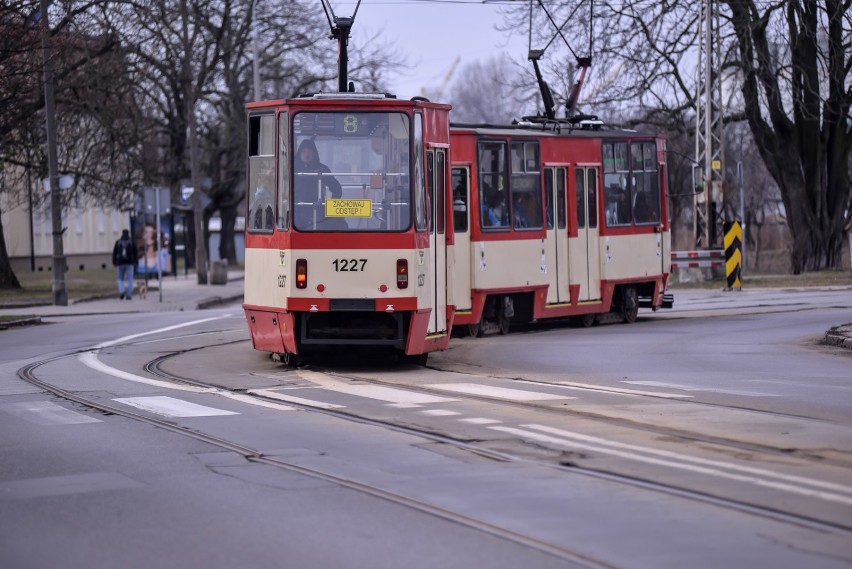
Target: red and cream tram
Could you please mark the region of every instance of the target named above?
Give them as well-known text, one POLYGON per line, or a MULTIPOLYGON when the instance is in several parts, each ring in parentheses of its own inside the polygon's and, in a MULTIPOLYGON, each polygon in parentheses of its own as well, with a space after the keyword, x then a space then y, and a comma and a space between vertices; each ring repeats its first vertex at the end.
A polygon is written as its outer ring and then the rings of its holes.
POLYGON ((445 198, 449 184, 449 106, 418 100, 404 101, 380 94, 343 92, 248 104, 248 201, 245 266, 246 273, 244 309, 255 348, 289 357, 302 354, 314 347, 342 345, 387 346, 415 361, 424 361, 428 352, 447 348, 453 318, 448 253, 453 235, 445 198))
POLYGON ((526 322, 548 318, 578 316, 586 325, 605 320, 635 321, 639 307, 671 307, 671 298, 664 294, 670 272, 670 226, 667 218, 665 140, 632 131, 601 129, 595 121, 560 122, 543 120, 506 126, 451 126, 451 145, 455 255, 455 324, 475 336, 487 330, 508 331, 511 321, 526 322))

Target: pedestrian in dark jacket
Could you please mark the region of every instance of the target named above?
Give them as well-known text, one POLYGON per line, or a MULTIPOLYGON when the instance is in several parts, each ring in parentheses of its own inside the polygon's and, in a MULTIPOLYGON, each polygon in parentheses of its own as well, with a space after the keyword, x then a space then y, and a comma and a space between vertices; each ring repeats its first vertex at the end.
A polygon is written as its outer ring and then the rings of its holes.
POLYGON ((134 284, 134 267, 138 258, 138 250, 136 245, 130 237, 129 231, 126 229, 122 231, 120 239, 116 241, 113 251, 112 262, 117 269, 117 274, 118 290, 120 294, 120 299, 132 300, 134 284))
POLYGON ((345 228, 345 221, 340 219, 326 220, 324 214, 324 205, 326 197, 335 198, 342 198, 342 188, 338 180, 330 174, 330 169, 320 161, 318 150, 313 140, 307 139, 302 141, 296 154, 294 162, 294 189, 296 205, 295 222, 297 230, 313 230, 318 229, 317 224, 323 229, 331 229, 334 222, 344 225, 336 228, 345 228), (328 221, 333 223, 324 223, 328 221))

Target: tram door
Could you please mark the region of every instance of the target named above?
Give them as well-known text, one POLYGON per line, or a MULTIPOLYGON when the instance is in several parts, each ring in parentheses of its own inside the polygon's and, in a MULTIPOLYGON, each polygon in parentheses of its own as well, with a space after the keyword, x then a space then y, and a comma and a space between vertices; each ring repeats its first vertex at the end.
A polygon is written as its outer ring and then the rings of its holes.
POLYGON ((574 177, 576 198, 578 233, 578 239, 572 239, 569 248, 569 255, 571 262, 571 276, 573 282, 580 285, 579 301, 599 300, 601 296, 600 278, 601 274, 599 229, 598 224, 598 167, 583 167, 577 166, 574 177))
POLYGON ((428 150, 427 160, 428 184, 428 189, 430 204, 430 248, 432 252, 433 300, 433 308, 428 333, 442 332, 447 330, 447 271, 445 203, 447 183, 446 176, 446 149, 433 149, 428 150))
POLYGON ((568 288, 569 276, 568 251, 568 236, 566 222, 566 185, 567 173, 565 167, 548 167, 544 169, 545 181, 545 193, 546 215, 545 219, 547 234, 545 249, 546 253, 546 264, 548 288, 547 304, 562 303, 570 302, 570 293, 568 288))
POLYGON ((469 224, 470 216, 469 210, 470 166, 452 168, 452 204, 454 227, 454 244, 453 281, 454 292, 453 301, 456 307, 456 312, 472 310, 471 287, 471 258, 469 224))

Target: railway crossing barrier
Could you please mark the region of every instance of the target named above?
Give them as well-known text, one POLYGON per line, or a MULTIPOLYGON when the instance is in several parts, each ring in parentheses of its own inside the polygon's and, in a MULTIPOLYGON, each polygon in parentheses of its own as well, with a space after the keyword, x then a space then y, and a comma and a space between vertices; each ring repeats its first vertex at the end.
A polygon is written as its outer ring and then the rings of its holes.
POLYGON ((679 268, 702 268, 721 267, 725 265, 725 251, 720 249, 718 250, 677 251, 672 251, 672 269, 679 268))
POLYGON ((725 268, 726 284, 726 290, 742 289, 741 277, 742 261, 742 227, 738 221, 724 223, 724 249, 685 251, 675 251, 671 253, 672 261, 671 265, 672 269, 712 269, 725 268))

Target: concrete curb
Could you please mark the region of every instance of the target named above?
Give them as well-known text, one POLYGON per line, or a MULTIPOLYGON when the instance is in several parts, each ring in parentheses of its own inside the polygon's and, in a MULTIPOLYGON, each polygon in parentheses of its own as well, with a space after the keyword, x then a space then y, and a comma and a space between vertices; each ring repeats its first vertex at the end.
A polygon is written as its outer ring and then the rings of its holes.
POLYGON ((852 323, 832 328, 825 333, 824 340, 824 344, 834 346, 852 349, 852 323))
POLYGON ((27 318, 22 318, 17 320, 13 320, 2 322, 0 322, 0 330, 5 330, 12 327, 18 327, 34 325, 42 324, 42 317, 29 317, 27 318))
POLYGON ((230 296, 220 297, 213 297, 199 301, 197 304, 197 309, 205 309, 224 304, 240 300, 242 300, 244 295, 242 293, 230 296))

